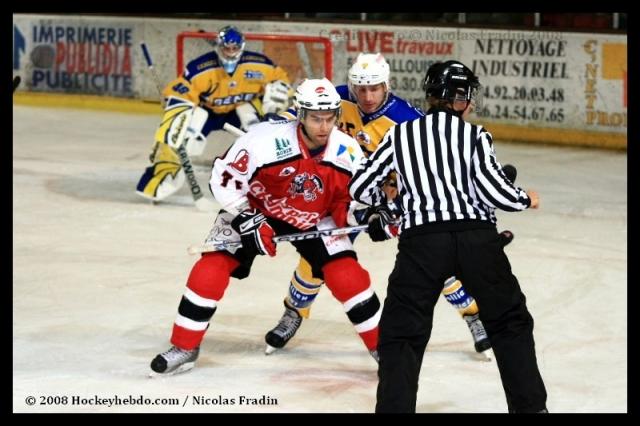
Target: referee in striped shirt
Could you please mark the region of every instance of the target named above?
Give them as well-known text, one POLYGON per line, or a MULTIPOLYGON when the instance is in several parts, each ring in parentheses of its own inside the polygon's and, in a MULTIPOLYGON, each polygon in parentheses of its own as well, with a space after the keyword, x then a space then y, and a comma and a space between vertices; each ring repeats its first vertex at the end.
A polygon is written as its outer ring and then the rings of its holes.
POLYGON ((420 368, 432 328, 433 312, 445 279, 454 275, 462 280, 479 305, 480 316, 492 344, 506 397, 508 412, 546 412, 546 390, 537 365, 533 335, 533 320, 526 306, 526 300, 514 275, 497 232, 495 210, 519 211, 540 206, 537 193, 516 187, 505 175, 495 153, 490 133, 481 126, 464 121, 473 110, 480 84, 471 70, 458 61, 448 61, 430 66, 423 85, 430 107, 427 116, 391 127, 378 148, 360 167, 350 183, 350 193, 356 201, 378 207, 378 213, 369 224, 370 232, 391 237, 397 233, 392 216, 386 209, 386 198, 379 186, 391 170, 395 170, 404 209, 395 266, 389 278, 388 290, 380 322, 378 386, 376 412, 415 412, 420 368))

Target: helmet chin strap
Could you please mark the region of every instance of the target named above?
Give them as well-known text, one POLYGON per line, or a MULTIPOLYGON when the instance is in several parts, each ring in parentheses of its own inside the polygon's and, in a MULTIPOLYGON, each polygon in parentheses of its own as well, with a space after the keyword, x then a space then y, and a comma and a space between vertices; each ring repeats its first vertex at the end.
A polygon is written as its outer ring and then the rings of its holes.
POLYGON ((301 120, 300 123, 302 132, 307 139, 311 140, 311 138, 307 132, 303 122, 301 120))

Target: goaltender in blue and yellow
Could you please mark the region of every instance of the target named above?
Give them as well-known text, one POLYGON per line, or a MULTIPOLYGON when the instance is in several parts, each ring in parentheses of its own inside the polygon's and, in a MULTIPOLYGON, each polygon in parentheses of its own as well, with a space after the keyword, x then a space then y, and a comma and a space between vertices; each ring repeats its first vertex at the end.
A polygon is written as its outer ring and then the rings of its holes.
MULTIPOLYGON (((195 177, 190 169, 189 157, 201 155, 206 145, 206 137, 211 131, 222 129, 225 123, 247 130, 251 126, 261 121, 263 115, 287 110, 293 92, 286 71, 275 64, 263 54, 245 50, 245 37, 236 27, 227 26, 218 32, 215 49, 189 62, 182 75, 169 83, 162 92, 166 101, 164 115, 156 132, 152 152, 150 156, 151 166, 147 167, 136 188, 137 194, 154 201, 161 201, 180 189, 185 184, 185 172, 193 187, 195 177)), ((208 201, 197 196, 191 189, 198 208, 198 201, 208 201)))
MULTIPOLYGON (((337 86, 337 90, 342 99, 342 114, 339 121, 340 129, 356 139, 367 156, 374 152, 384 135, 390 127, 399 123, 424 116, 424 112, 391 93, 389 86, 390 67, 381 54, 373 54, 361 53, 348 71, 348 85, 337 86)), ((311 306, 323 285, 323 281, 312 276, 309 263, 301 257, 297 268, 294 272, 289 285, 289 291, 284 300, 285 311, 276 327, 269 331, 265 337, 267 354, 273 353, 276 349, 283 348, 294 335, 302 323, 303 318, 309 318, 311 306)), ((478 307, 472 296, 466 292, 461 282, 455 277, 451 277, 444 283, 443 294, 446 300, 457 309, 466 322, 473 337, 475 350, 490 359, 491 355, 491 345, 478 314, 478 307)), ((397 198, 394 176, 390 176, 383 188, 390 202, 397 198)), ((367 221, 375 212, 363 210, 355 210, 354 220, 361 223, 367 221)), ((504 231, 501 235, 504 245, 508 244, 513 237, 510 231, 504 231)), ((398 203, 391 202, 387 207, 399 209, 398 203)), ((292 118, 292 109, 280 115, 292 118)))

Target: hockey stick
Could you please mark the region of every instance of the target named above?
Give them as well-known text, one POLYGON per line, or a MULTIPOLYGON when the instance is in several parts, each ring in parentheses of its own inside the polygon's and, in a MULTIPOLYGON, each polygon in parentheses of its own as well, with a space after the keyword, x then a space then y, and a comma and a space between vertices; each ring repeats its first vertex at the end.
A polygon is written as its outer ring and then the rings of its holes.
POLYGON ((152 74, 153 78, 155 84, 159 94, 163 93, 162 92, 162 88, 160 84, 160 80, 155 69, 149 52, 146 44, 143 40, 140 45, 147 64, 148 68, 152 74))
POLYGON ((238 137, 240 137, 246 134, 244 131, 234 126, 229 123, 225 123, 222 128, 229 133, 238 137))
MULTIPOLYGON (((189 186, 190 191, 197 209, 201 211, 212 211, 214 207, 213 203, 206 199, 194 173, 194 169, 183 143, 181 143, 177 149, 181 162, 182 167, 185 172, 189 186)), ((162 88, 160 84, 160 80, 155 69, 148 49, 144 40, 140 45, 148 67, 152 74, 155 85, 160 95, 162 94, 162 88)))
MULTIPOLYGON (((289 234, 273 237, 272 241, 276 243, 281 242, 288 242, 319 238, 323 236, 335 236, 344 235, 367 230, 368 224, 356 226, 318 230, 297 233, 289 234)), ((226 241, 221 243, 197 245, 190 246, 187 250, 189 254, 195 254, 219 251, 242 246, 241 241, 226 241)))

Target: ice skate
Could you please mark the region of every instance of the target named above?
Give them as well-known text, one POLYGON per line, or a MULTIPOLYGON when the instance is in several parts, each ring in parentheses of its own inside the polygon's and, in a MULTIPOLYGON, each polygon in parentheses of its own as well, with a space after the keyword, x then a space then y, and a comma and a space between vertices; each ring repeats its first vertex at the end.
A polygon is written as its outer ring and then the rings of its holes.
POLYGON ((191 370, 194 366, 199 354, 199 347, 192 350, 185 350, 172 346, 169 350, 157 355, 152 361, 150 365, 153 372, 149 374, 152 377, 160 375, 173 375, 191 370))
POLYGON ((463 317, 466 321, 473 338, 476 352, 483 355, 488 360, 492 359, 493 355, 490 342, 488 336, 480 319, 479 318, 479 314, 465 315, 463 317))
POLYGON ((301 324, 302 318, 295 309, 290 308, 285 303, 285 311, 277 326, 268 332, 265 336, 265 341, 267 345, 265 350, 265 354, 268 355, 285 346, 290 339, 294 336, 301 324))

